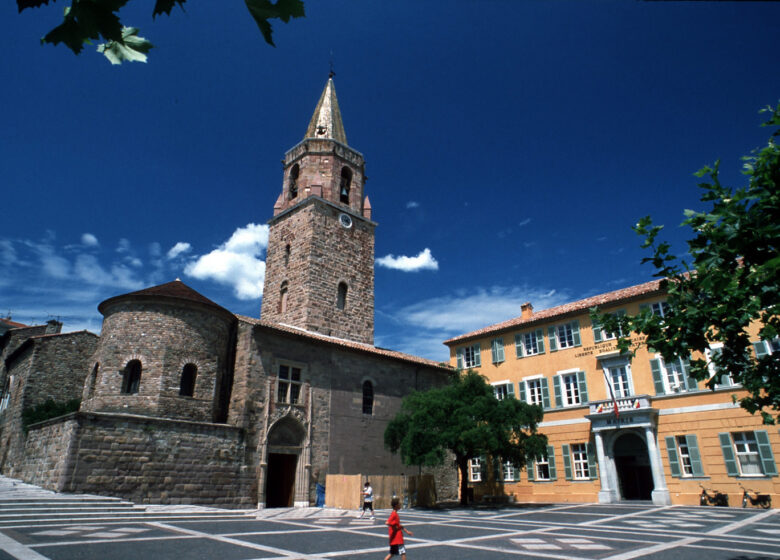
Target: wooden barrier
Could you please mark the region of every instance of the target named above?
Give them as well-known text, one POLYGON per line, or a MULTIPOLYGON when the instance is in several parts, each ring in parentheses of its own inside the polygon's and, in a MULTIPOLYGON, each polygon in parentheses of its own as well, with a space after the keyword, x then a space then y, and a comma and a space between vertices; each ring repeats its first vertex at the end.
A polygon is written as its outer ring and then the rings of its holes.
POLYGON ((436 503, 436 493, 434 477, 430 474, 409 476, 399 475, 379 475, 375 476, 357 475, 327 474, 326 481, 325 506, 342 509, 362 509, 363 500, 362 493, 365 481, 369 481, 373 489, 375 509, 390 509, 392 496, 398 496, 402 501, 402 507, 433 507, 436 503))

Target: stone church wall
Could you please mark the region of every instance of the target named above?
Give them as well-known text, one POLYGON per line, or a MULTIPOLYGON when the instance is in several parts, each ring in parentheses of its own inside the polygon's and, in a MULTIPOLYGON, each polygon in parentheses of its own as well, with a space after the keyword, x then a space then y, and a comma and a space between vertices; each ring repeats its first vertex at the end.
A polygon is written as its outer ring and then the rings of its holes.
POLYGON ((255 471, 244 464, 245 451, 243 431, 229 426, 151 418, 142 416, 78 412, 67 417, 38 424, 30 429, 25 448, 25 458, 18 473, 19 478, 59 491, 111 495, 146 504, 194 504, 217 507, 253 507, 256 499, 255 471), (68 460, 51 458, 55 453, 68 460))
POLYGON ((114 304, 106 313, 101 338, 91 366, 98 365, 97 376, 87 384, 82 410, 141 414, 208 422, 213 420, 216 410, 215 394, 219 379, 228 374, 229 362, 230 326, 225 319, 201 307, 185 302, 174 305, 163 303, 139 303, 131 300, 114 304), (123 373, 128 361, 138 359, 142 366, 141 378, 137 394, 121 394, 123 373), (193 397, 179 396, 182 370, 188 362, 198 367, 193 397))

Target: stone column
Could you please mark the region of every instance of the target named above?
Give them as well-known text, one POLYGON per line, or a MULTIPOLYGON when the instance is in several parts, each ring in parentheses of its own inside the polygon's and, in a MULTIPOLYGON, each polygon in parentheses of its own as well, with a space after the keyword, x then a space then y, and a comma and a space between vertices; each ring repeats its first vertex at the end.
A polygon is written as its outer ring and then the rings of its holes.
POLYGON ((651 494, 653 503, 657 505, 671 505, 671 501, 670 494, 666 485, 660 456, 656 442, 655 435, 651 426, 645 426, 645 435, 654 485, 654 489, 651 494))
POLYGON ((618 501, 616 491, 610 487, 610 474, 607 468, 607 462, 604 449, 603 438, 600 432, 594 432, 597 456, 600 475, 601 490, 599 492, 599 503, 614 503, 618 501))

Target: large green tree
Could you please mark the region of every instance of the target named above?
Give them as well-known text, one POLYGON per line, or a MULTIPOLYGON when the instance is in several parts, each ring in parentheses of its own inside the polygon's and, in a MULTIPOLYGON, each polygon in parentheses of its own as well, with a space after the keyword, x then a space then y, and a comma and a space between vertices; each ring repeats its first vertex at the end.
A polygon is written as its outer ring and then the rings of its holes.
MULTIPOLYGON (((643 247, 652 251, 652 256, 642 260, 653 264, 667 294, 668 310, 661 317, 646 310, 635 316, 599 316, 597 309, 592 310, 593 318, 602 322, 608 331, 636 332, 646 336, 645 345, 663 354, 665 360, 696 353, 699 357, 691 361, 691 375, 713 388, 727 373, 750 394, 740 399, 741 407, 752 413, 760 412, 765 423, 774 423, 780 411, 780 349, 777 339, 780 328, 780 150, 776 142, 780 129, 780 105, 762 110, 772 115, 764 125, 775 128, 766 146, 744 158, 743 172, 747 179, 746 186, 735 189, 722 185, 719 178, 719 162, 700 170, 696 175, 706 179, 698 185, 703 191, 701 199, 710 208, 702 213, 686 209, 683 225, 691 228, 694 236, 688 242, 690 263, 673 255, 669 244, 658 240, 663 226, 653 225, 650 217, 642 218, 633 229, 644 238, 643 247), (756 323, 761 325, 759 336, 764 341, 752 345, 747 328, 756 323), (721 345, 723 350, 708 353, 718 374, 713 377, 705 357, 711 345, 721 345)), ((631 350, 628 337, 619 339, 619 348, 627 353, 631 350)))
MULTIPOLYGON (((97 46, 97 50, 105 55, 112 64, 119 64, 125 61, 146 61, 148 52, 153 46, 149 41, 139 36, 137 28, 124 26, 120 20, 119 11, 131 0, 70 0, 70 5, 64 8, 63 22, 49 32, 41 39, 42 43, 64 44, 76 54, 81 52, 85 44, 90 44, 94 41, 104 41, 97 46)), ((269 20, 278 19, 286 23, 292 18, 305 17, 303 0, 245 0, 245 4, 267 43, 273 46, 272 26, 269 20)), ((183 8, 186 0, 155 0, 152 17, 163 14, 169 15, 176 4, 183 8)), ((17 0, 18 11, 49 4, 49 0, 17 0)))
POLYGON ((454 454, 461 478, 461 503, 465 505, 467 500, 468 464, 470 459, 485 455, 511 462, 519 468, 525 465, 527 458, 545 455, 547 438, 536 431, 543 414, 541 407, 527 404, 514 398, 496 399, 492 388, 481 375, 471 370, 464 373, 458 372, 447 386, 422 392, 415 392, 404 398, 400 411, 387 427, 384 436, 386 446, 394 453, 399 452, 406 465, 434 466, 442 464, 450 453, 454 454))

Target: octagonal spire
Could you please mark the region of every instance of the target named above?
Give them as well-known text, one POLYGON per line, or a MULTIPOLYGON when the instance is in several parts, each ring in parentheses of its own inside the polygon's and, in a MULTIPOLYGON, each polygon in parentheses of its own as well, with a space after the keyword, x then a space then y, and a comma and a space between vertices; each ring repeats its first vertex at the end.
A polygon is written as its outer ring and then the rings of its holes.
POLYGON ((331 75, 328 80, 324 89, 320 97, 307 129, 304 139, 312 138, 323 139, 331 139, 341 143, 347 146, 347 140, 337 99, 334 82, 331 75))

